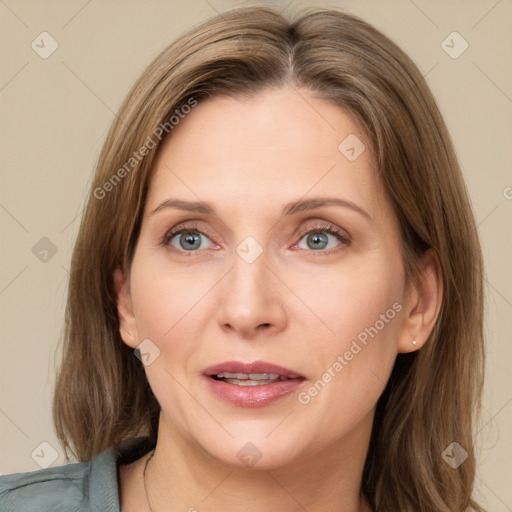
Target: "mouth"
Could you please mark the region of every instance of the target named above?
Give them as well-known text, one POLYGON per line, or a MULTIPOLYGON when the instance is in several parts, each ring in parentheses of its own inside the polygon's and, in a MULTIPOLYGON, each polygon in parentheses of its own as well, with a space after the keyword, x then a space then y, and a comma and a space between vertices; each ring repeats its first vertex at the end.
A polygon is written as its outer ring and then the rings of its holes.
POLYGON ((263 361, 257 361, 249 363, 244 363, 236 361, 228 361, 208 367, 202 373, 216 380, 222 380, 237 385, 245 386, 264 385, 283 380, 300 379, 306 378, 297 372, 284 367, 263 361))
POLYGON ((240 386, 250 386, 267 385, 279 381, 286 380, 290 380, 289 378, 282 375, 274 374, 252 374, 234 373, 222 372, 216 375, 210 375, 214 380, 221 381, 240 386))
POLYGON ((243 363, 235 361, 230 361, 207 367, 202 374, 207 378, 210 388, 218 397, 235 405, 247 407, 262 407, 297 390, 305 380, 304 376, 297 372, 284 367, 262 361, 258 361, 250 363, 243 363))

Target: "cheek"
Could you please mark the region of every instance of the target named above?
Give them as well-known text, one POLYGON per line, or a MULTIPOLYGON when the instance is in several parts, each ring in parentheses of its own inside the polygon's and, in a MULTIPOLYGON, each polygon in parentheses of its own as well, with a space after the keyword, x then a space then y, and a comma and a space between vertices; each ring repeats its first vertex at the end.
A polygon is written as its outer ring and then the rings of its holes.
POLYGON ((155 394, 162 406, 169 401, 170 411, 180 400, 184 408, 190 399, 177 382, 188 382, 194 379, 202 362, 215 359, 215 346, 204 339, 207 328, 214 318, 217 308, 215 302, 215 287, 222 275, 218 269, 206 266, 200 270, 192 266, 171 264, 166 254, 160 251, 155 252, 142 247, 139 254, 135 255, 130 279, 133 309, 137 325, 139 340, 150 339, 160 351, 154 364, 146 367, 147 377, 155 394))
POLYGON ((400 257, 387 258, 377 254, 373 257, 360 258, 351 255, 338 266, 333 267, 327 271, 323 268, 312 269, 306 274, 297 275, 293 278, 294 291, 299 298, 303 298, 308 310, 316 318, 310 319, 308 313, 303 325, 315 326, 321 343, 321 347, 343 349, 347 343, 361 335, 360 339, 364 341, 365 333, 374 326, 379 331, 396 334, 400 328, 399 313, 403 290, 403 270, 400 265, 400 257), (398 305, 393 306, 397 301, 398 305))
POLYGON ((140 339, 149 338, 155 341, 164 338, 167 332, 172 331, 173 327, 177 320, 176 316, 182 305, 182 299, 177 292, 178 285, 170 288, 167 283, 168 279, 163 276, 159 276, 151 274, 143 274, 134 275, 131 281, 132 291, 132 300, 133 308, 137 324, 137 328, 140 339))
MULTIPOLYGON (((130 282, 131 288, 133 309, 137 325, 137 330, 140 341, 148 339, 159 349, 158 355, 145 369, 148 380, 155 395, 161 406, 163 411, 184 411, 190 402, 190 397, 182 386, 192 371, 191 366, 192 357, 199 347, 192 340, 198 340, 201 327, 200 319, 202 307, 201 297, 205 295, 214 283, 209 283, 207 275, 171 271, 157 258, 141 254, 138 259, 136 254, 133 262, 130 282)), ((190 409, 186 416, 189 420, 197 411, 190 409)), ((184 420, 178 416, 173 419, 177 424, 184 420)))
POLYGON ((208 284, 204 279, 200 279, 198 275, 164 271, 153 258, 140 258, 139 262, 135 256, 131 278, 132 305, 137 325, 137 330, 140 341, 150 339, 159 349, 161 358, 157 366, 163 365, 175 374, 175 367, 181 371, 187 371, 184 363, 187 359, 187 352, 193 351, 194 347, 182 341, 197 339, 196 330, 200 327, 196 317, 201 309, 200 298, 206 293, 208 284))
POLYGON ((175 332, 185 329, 190 325, 189 316, 194 314, 196 309, 200 308, 200 300, 214 284, 213 276, 207 272, 189 272, 185 264, 179 268, 171 267, 166 260, 166 255, 160 249, 156 252, 143 248, 135 255, 133 263, 130 282, 133 308, 140 337, 154 337, 160 340, 167 338, 172 339, 175 332))
POLYGON ((330 278, 316 276, 317 287, 310 291, 308 304, 322 321, 323 325, 316 321, 326 335, 317 337, 317 343, 308 350, 310 359, 315 368, 311 386, 299 397, 299 402, 309 409, 312 415, 314 410, 325 417, 326 425, 343 425, 347 428, 356 423, 373 407, 384 389, 396 357, 398 338, 401 328, 403 277, 402 270, 397 264, 397 258, 391 266, 388 259, 380 257, 374 260, 365 259, 364 263, 344 266, 330 278))

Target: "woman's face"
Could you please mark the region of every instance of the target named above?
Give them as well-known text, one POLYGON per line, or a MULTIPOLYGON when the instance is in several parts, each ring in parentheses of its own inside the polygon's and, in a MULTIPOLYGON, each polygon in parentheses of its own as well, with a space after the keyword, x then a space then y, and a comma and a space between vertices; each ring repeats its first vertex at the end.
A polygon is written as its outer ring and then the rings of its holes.
POLYGON ((148 380, 162 409, 159 435, 169 435, 228 464, 240 466, 256 459, 260 468, 280 467, 346 446, 355 447, 367 443, 376 402, 385 387, 398 351, 413 338, 405 320, 409 309, 396 220, 383 189, 372 168, 372 155, 361 129, 345 111, 304 91, 287 88, 269 90, 244 100, 215 97, 203 101, 175 127, 159 150, 147 197, 141 229, 128 279, 117 276, 122 336, 132 348, 142 344, 148 380), (205 373, 239 372, 225 361, 250 365, 240 369, 260 374, 249 380, 216 380, 205 373), (258 383, 265 373, 286 374, 285 369, 302 378, 258 383), (284 368, 266 370, 267 363, 284 368), (249 367, 256 360, 263 365, 249 367))

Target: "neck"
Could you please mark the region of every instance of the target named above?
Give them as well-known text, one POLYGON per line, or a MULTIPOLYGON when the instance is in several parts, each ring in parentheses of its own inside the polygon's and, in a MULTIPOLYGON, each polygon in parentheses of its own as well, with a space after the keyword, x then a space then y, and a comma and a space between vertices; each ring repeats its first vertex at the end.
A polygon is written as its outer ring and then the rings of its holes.
POLYGON ((166 511, 193 511, 243 510, 249 512, 271 509, 286 512, 305 510, 309 512, 372 512, 360 491, 366 449, 361 450, 361 446, 368 447, 372 418, 345 438, 329 446, 323 451, 315 451, 295 459, 292 464, 259 470, 256 465, 250 468, 228 465, 212 457, 183 438, 163 420, 161 415, 158 441, 147 471, 147 492, 153 512, 166 511))

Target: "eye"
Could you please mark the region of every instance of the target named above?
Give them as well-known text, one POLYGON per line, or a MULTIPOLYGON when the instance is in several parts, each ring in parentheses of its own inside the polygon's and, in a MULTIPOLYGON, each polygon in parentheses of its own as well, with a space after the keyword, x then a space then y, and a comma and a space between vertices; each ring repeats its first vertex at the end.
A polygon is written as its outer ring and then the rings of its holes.
MULTIPOLYGON (((346 246, 350 245, 350 237, 347 232, 329 223, 323 222, 313 226, 309 226, 307 231, 302 231, 301 238, 295 247, 317 253, 328 254, 337 250, 336 245, 346 246), (300 243, 305 240, 305 247, 300 243), (336 244, 336 241, 341 243, 336 244)), ((175 250, 187 256, 199 254, 200 250, 208 249, 214 244, 210 239, 197 225, 192 223, 173 229, 166 233, 160 245, 167 247, 171 246, 175 250)))
POLYGON ((167 246, 171 246, 179 252, 188 253, 187 255, 191 255, 201 249, 201 250, 209 248, 212 243, 205 233, 204 233, 194 224, 181 226, 180 228, 172 230, 167 233, 162 241, 162 245, 167 246))
POLYGON ((350 239, 347 233, 331 224, 327 223, 322 223, 315 226, 304 234, 297 245, 298 248, 307 250, 310 249, 314 252, 320 252, 327 254, 335 250, 337 245, 347 246, 350 244, 350 239), (300 244, 305 239, 305 246, 300 244))

